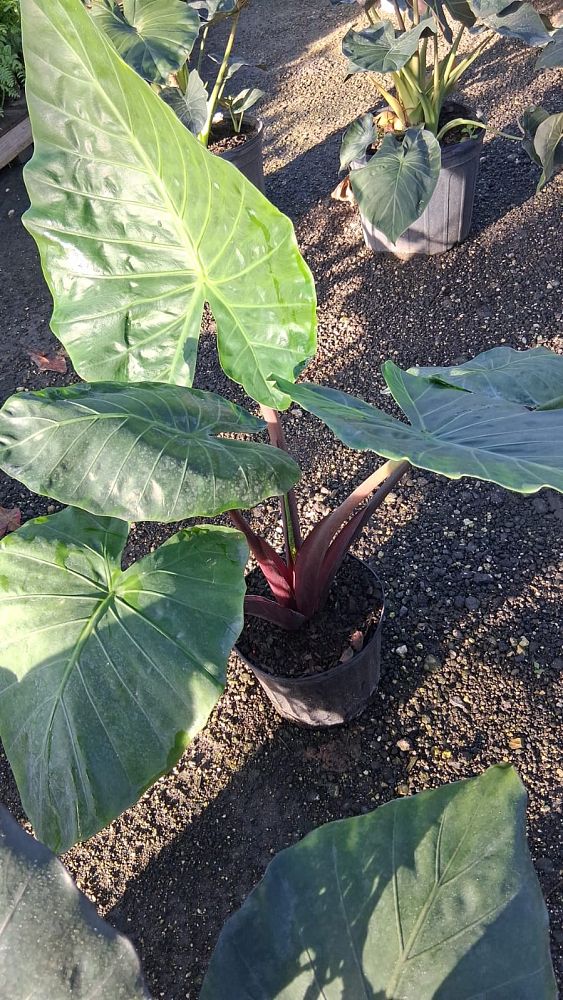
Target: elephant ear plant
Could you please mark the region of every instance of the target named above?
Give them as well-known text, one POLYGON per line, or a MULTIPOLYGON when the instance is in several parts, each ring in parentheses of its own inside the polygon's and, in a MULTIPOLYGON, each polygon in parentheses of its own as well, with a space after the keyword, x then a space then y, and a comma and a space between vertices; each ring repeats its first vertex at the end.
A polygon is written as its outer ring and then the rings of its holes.
POLYGON ((0 416, 0 448, 3 464, 39 491, 72 505, 60 513, 30 521, 3 541, 0 551, 0 734, 26 810, 40 839, 59 852, 96 832, 129 805, 161 774, 174 766, 187 742, 204 724, 223 687, 227 657, 241 627, 247 545, 238 531, 208 524, 180 531, 154 552, 122 569, 129 522, 140 519, 168 522, 217 514, 287 492, 300 476, 298 466, 282 450, 248 439, 266 423, 213 393, 191 389, 203 308, 207 301, 215 316, 219 354, 225 371, 266 406, 290 404, 268 377, 281 363, 288 378, 315 348, 315 305, 313 280, 297 249, 291 224, 233 167, 207 152, 117 53, 82 5, 74 0, 22 1, 28 103, 36 148, 25 175, 32 205, 25 222, 37 241, 54 302, 52 328, 66 346, 78 374, 92 382, 12 397, 0 416))
MULTIPOLYGON (((525 833, 525 792, 514 769, 500 764, 477 777, 388 803, 371 813, 325 825, 276 857, 259 885, 226 924, 213 955, 200 1000, 249 1000, 258 996, 274 1000, 293 1000, 321 996, 331 1000, 364 996, 427 1000, 437 997, 497 996, 506 1000, 556 1000, 556 986, 550 957, 547 912, 528 852, 525 833)), ((98 917, 92 904, 77 891, 60 862, 22 830, 0 806, 0 926, 5 928, 0 949, 0 980, 10 1000, 49 996, 49 1000, 83 1000, 94 995, 102 1000, 148 1000, 137 959, 129 943, 98 917)))
POLYGON ((234 134, 240 134, 246 112, 251 110, 264 95, 258 88, 246 88, 235 94, 229 93, 229 85, 236 73, 247 64, 233 55, 240 15, 250 0, 197 0, 191 3, 184 0, 124 0, 123 5, 114 0, 92 0, 92 13, 99 27, 104 31, 124 60, 158 91, 182 122, 207 147, 218 112, 228 113, 234 134), (228 32, 221 57, 217 57, 210 49, 216 26, 228 21, 228 32))
MULTIPOLYGON (((364 30, 349 30, 343 41, 343 52, 347 59, 349 73, 366 72, 390 77, 391 90, 374 77, 373 85, 387 107, 382 112, 364 114, 349 127, 342 141, 340 169, 352 168, 349 181, 363 218, 393 244, 422 216, 436 188, 442 164, 442 147, 457 132, 457 142, 478 137, 487 124, 470 116, 450 100, 459 81, 498 34, 541 49, 536 65, 538 69, 561 66, 561 29, 555 33, 548 20, 524 0, 430 0, 425 4, 401 5, 398 0, 393 0, 397 27, 379 12, 376 2, 364 4, 370 24, 364 30), (473 36, 474 44, 467 53, 459 51, 464 36, 473 36), (439 39, 443 39, 447 50, 440 56, 439 39), (450 20, 456 24, 455 34, 450 26, 450 20)), ((540 189, 551 177, 563 160, 563 112, 551 115, 543 109, 530 108, 521 122, 525 150, 541 168, 540 189)), ((496 133, 520 142, 523 137, 496 133)))

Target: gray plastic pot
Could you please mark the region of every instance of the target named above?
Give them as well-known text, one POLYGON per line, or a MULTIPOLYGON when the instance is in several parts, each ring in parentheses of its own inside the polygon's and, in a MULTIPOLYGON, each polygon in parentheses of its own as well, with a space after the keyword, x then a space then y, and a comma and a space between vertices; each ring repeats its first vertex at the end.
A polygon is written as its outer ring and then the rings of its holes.
POLYGON ((253 183, 261 192, 265 194, 265 185, 263 167, 263 123, 261 119, 246 119, 248 123, 255 126, 256 131, 249 135, 244 142, 230 150, 223 151, 219 155, 235 165, 247 179, 253 183))
MULTIPOLYGON (((475 193, 484 135, 484 130, 479 130, 479 136, 442 148, 442 166, 436 188, 422 216, 393 244, 360 213, 366 245, 375 251, 391 253, 402 259, 407 259, 417 254, 428 255, 440 254, 466 239, 470 231, 475 193)), ((366 165, 370 157, 366 155, 363 160, 354 162, 351 166, 356 169, 366 165)))
POLYGON ((302 677, 285 677, 269 674, 235 648, 239 656, 256 677, 276 711, 285 718, 297 724, 313 727, 326 727, 346 723, 360 715, 367 706, 379 683, 381 660, 381 634, 384 615, 384 589, 376 574, 364 563, 372 575, 379 591, 381 603, 381 615, 372 635, 361 651, 357 653, 347 662, 337 664, 324 672, 302 677))

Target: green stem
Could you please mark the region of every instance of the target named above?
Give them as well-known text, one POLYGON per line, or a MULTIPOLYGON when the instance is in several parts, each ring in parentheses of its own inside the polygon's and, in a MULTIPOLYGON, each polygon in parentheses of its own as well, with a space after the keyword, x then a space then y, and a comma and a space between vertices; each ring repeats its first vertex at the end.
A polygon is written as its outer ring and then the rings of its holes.
POLYGON ((463 125, 469 125, 490 131, 492 134, 514 141, 521 142, 521 136, 516 136, 490 127, 486 124, 478 121, 462 118, 458 118, 452 120, 442 127, 438 133, 437 138, 440 141, 448 131, 456 127, 463 125))
POLYGON ((407 124, 404 110, 399 101, 395 98, 381 85, 374 79, 374 85, 380 94, 382 96, 401 123, 404 128, 406 128, 407 124))
POLYGON ((433 96, 434 108, 437 119, 439 115, 439 106, 441 95, 440 66, 438 43, 438 37, 436 33, 433 37, 433 96))
POLYGON ((229 63, 230 56, 234 45, 240 12, 238 9, 235 15, 234 15, 222 62, 219 71, 216 82, 210 97, 208 104, 208 112, 205 126, 201 133, 199 138, 203 145, 207 147, 209 140, 213 120, 217 106, 225 86, 229 63))
POLYGON ((406 26, 397 0, 392 0, 399 26, 402 32, 406 32, 406 26))
POLYGON ((449 93, 459 78, 481 54, 495 35, 492 34, 483 39, 472 51, 455 66, 451 70, 449 74, 447 83, 444 90, 444 96, 449 93))
POLYGON ((419 85, 421 90, 425 90, 426 84, 426 74, 427 52, 427 48, 428 38, 422 38, 419 57, 419 85))
POLYGON ((443 85, 447 85, 449 76, 453 66, 461 39, 465 30, 465 26, 462 25, 457 34, 453 42, 450 52, 446 58, 445 64, 442 71, 442 77, 443 85))
POLYGON ((405 66, 401 71, 404 75, 415 91, 423 111, 425 125, 432 131, 434 127, 434 115, 431 103, 428 99, 426 95, 420 87, 417 80, 405 66))

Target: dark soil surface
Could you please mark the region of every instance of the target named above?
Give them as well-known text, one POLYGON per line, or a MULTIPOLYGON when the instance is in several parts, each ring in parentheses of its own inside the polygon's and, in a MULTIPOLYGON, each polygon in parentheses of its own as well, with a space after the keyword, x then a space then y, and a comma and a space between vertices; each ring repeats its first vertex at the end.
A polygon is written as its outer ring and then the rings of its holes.
POLYGON ((233 128, 230 122, 226 121, 214 126, 211 134, 209 146, 210 150, 216 154, 223 153, 243 145, 248 139, 253 137, 257 132, 256 126, 248 122, 243 122, 239 133, 234 133, 233 128))
MULTIPOLYGON (((246 615, 244 628, 238 643, 241 653, 255 665, 273 675, 295 677, 321 673, 349 659, 368 642, 381 617, 381 591, 370 569, 357 560, 347 557, 331 586, 326 604, 313 618, 297 631, 287 632, 257 617, 246 615)), ((247 592, 271 598, 271 593, 259 569, 250 572, 247 581, 247 592)))
MULTIPOLYGON (((325 821, 369 811, 386 800, 477 773, 501 759, 514 762, 529 792, 529 842, 550 912, 555 968, 563 985, 563 713, 561 613, 563 590, 563 498, 547 490, 528 498, 469 480, 456 482, 413 471, 391 494, 354 551, 377 568, 387 593, 380 686, 370 707, 358 720, 337 730, 311 732, 278 719, 254 679, 233 654, 226 690, 208 724, 174 769, 106 830, 64 856, 68 869, 102 914, 131 937, 139 951, 154 998, 195 1000, 221 925, 254 886, 274 854, 325 821)), ((472 232, 465 244, 440 257, 403 262, 365 250, 355 209, 329 200, 337 179, 340 136, 351 120, 375 105, 369 77, 358 73, 345 84, 339 41, 360 8, 259 0, 242 17, 238 53, 268 65, 267 74, 244 70, 246 86, 260 85, 269 95, 264 105, 268 194, 295 221, 299 242, 316 276, 319 299, 319 351, 307 377, 357 394, 393 413, 379 367, 389 357, 401 366, 447 364, 504 342, 516 348, 541 344, 562 352, 561 177, 536 197, 538 171, 517 148, 495 136, 484 139, 472 232)), ((38 372, 27 352, 55 353, 56 343, 48 328, 51 305, 33 244, 18 221, 27 204, 19 166, 0 173, 0 300, 1 398, 18 389, 61 383, 72 376, 38 372)), ((556 109, 561 86, 556 72, 534 73, 535 52, 498 38, 473 68, 461 96, 500 129, 515 131, 517 117, 530 102, 556 109)), ((304 471, 298 499, 305 527, 333 507, 376 466, 376 458, 344 449, 318 421, 294 407, 283 416, 287 438, 304 471)), ((218 369, 210 329, 202 338, 197 385, 246 401, 218 369)), ((0 505, 21 507, 24 520, 57 507, 1 476, 0 505)), ((130 551, 140 555, 175 529, 136 525, 130 551)), ((256 509, 250 522, 280 545, 281 529, 274 504, 256 509)), ((1 799, 24 821, 7 762, 0 756, 1 799)))

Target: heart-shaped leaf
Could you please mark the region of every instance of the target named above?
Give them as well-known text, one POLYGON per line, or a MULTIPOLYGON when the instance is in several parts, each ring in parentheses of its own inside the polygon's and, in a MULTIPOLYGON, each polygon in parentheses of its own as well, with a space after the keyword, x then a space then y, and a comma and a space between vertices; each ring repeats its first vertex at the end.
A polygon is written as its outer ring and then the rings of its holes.
POLYGON ((130 942, 99 917, 92 903, 79 892, 61 863, 48 849, 25 832, 4 808, 0 806, 0 970, 1 993, 8 1000, 30 1000, 42 998, 46 1000, 141 1000, 150 1000, 142 979, 139 961, 130 942))
POLYGON ((343 54, 350 60, 351 69, 383 73, 395 72, 403 67, 417 50, 420 39, 423 35, 435 33, 435 26, 432 17, 427 17, 405 32, 396 33, 391 23, 388 20, 359 32, 351 30, 345 35, 342 45, 343 54))
POLYGON ((180 121, 196 137, 203 129, 206 123, 208 107, 208 94, 205 86, 198 72, 194 69, 189 72, 186 93, 182 92, 179 87, 165 87, 160 92, 160 96, 172 109, 180 121))
POLYGON ((464 391, 404 372, 388 360, 383 367, 383 374, 395 400, 404 412, 411 424, 406 424, 349 394, 312 384, 303 383, 289 388, 289 383, 281 383, 298 403, 324 421, 344 444, 359 450, 371 450, 384 457, 395 460, 407 460, 413 465, 455 479, 466 476, 492 482, 521 493, 534 493, 546 485, 563 492, 563 409, 532 411, 520 405, 478 393, 464 391))
POLYGON ((382 232, 393 243, 419 218, 428 204, 436 186, 441 168, 441 153, 440 146, 435 136, 426 129, 409 128, 401 141, 391 134, 385 135, 376 153, 363 168, 351 171, 350 178, 352 189, 362 214, 371 225, 382 232))
POLYGON ((549 117, 549 112, 540 106, 532 105, 525 110, 522 116, 520 123, 521 130, 523 134, 522 145, 525 151, 532 160, 537 166, 541 167, 542 165, 534 146, 534 141, 536 132, 539 125, 549 117))
POLYGON ((36 492, 99 514, 131 520, 175 521, 198 516, 212 516, 237 508, 250 508, 270 496, 287 492, 299 479, 299 468, 284 450, 258 443, 221 438, 217 434, 254 433, 263 429, 264 423, 216 394, 158 383, 133 384, 100 383, 92 385, 82 384, 13 395, 0 412, 0 467, 36 492))
POLYGON ((81 5, 74 0, 22 0, 22 21, 27 70, 27 95, 36 152, 25 171, 32 206, 24 220, 37 241, 55 305, 51 327, 66 346, 77 372, 86 380, 159 381, 188 385, 193 381, 203 306, 207 299, 216 320, 219 356, 225 372, 262 404, 284 408, 290 402, 267 379, 274 369, 288 378, 314 353, 316 323, 314 281, 298 250, 292 225, 233 165, 205 150, 160 98, 123 62, 81 5))
POLYGON ((68 508, 57 514, 29 522, 0 542, 0 736, 14 773, 23 805, 39 838, 55 851, 62 851, 97 832, 136 800, 158 776, 173 767, 189 740, 203 727, 223 688, 227 656, 241 629, 244 586, 243 572, 248 552, 243 536, 231 529, 206 526, 180 532, 154 552, 122 572, 121 562, 128 531, 127 523, 68 508))
POLYGON ((538 192, 563 165, 563 111, 557 113, 550 115, 538 125, 534 138, 534 148, 542 167, 542 173, 538 185, 538 192))
POLYGON ((355 160, 363 159, 369 146, 375 142, 376 136, 373 114, 366 113, 351 124, 343 136, 340 153, 340 169, 344 170, 355 160))
POLYGON ((410 373, 438 381, 497 399, 502 399, 534 408, 548 405, 563 395, 563 357, 543 347, 520 351, 502 345, 482 353, 473 359, 451 367, 416 367, 409 369, 410 373))
POLYGON ((181 0, 123 0, 122 4, 109 0, 93 0, 92 15, 125 61, 144 79, 151 83, 164 84, 171 73, 181 69, 189 56, 200 31, 200 20, 197 12, 181 0))
POLYGON ((535 65, 535 69, 554 68, 563 66, 563 25, 553 35, 548 43, 539 55, 535 65))
POLYGON ((501 764, 474 778, 390 802, 371 813, 327 824, 277 856, 242 908, 227 921, 212 958, 200 1000, 253 1000, 258 997, 273 1000, 388 998, 392 1000, 425 1000, 497 997, 504 1000, 555 1000, 557 993, 550 956, 547 912, 527 848, 525 832, 525 792, 514 769, 501 764))

